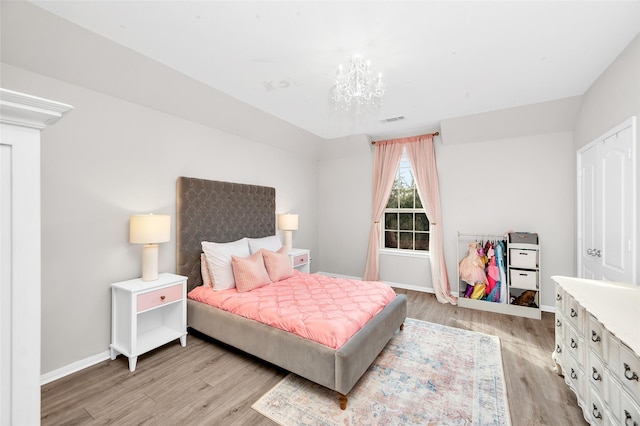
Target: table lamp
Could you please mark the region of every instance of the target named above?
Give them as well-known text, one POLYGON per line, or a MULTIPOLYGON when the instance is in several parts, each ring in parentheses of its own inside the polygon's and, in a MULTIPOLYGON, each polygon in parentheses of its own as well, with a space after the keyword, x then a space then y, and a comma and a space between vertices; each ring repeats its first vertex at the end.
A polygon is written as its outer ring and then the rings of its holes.
POLYGON ((142 281, 153 281, 158 279, 158 243, 162 243, 170 241, 171 224, 171 215, 164 215, 144 214, 142 215, 132 215, 130 218, 130 243, 137 244, 144 244, 142 252, 142 281))
POLYGON ((298 215, 286 213, 278 215, 278 229, 283 230, 285 239, 285 246, 288 252, 292 250, 292 231, 298 229, 298 215))

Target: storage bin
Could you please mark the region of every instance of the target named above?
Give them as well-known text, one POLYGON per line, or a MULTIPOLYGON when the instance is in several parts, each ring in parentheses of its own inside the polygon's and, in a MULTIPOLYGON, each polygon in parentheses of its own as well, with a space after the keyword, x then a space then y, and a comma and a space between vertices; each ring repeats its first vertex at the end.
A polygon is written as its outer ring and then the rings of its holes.
POLYGON ((538 233, 520 232, 508 233, 509 243, 517 243, 534 244, 538 244, 538 233))
POLYGON ((511 248, 513 249, 509 249, 509 265, 513 267, 530 269, 534 269, 538 267, 538 250, 522 249, 515 249, 511 248))
POLYGON ((513 287, 521 289, 536 290, 538 289, 538 271, 525 270, 519 269, 509 269, 509 273, 510 287, 513 287))

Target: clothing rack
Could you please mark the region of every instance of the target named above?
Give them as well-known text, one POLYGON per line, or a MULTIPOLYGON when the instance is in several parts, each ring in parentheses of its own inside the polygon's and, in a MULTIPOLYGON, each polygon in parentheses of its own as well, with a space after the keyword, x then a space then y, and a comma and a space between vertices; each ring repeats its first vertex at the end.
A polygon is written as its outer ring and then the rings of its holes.
POLYGON ((458 237, 470 238, 474 238, 479 239, 477 238, 488 239, 497 239, 506 240, 507 238, 507 234, 483 234, 467 233, 463 233, 458 231, 458 237))

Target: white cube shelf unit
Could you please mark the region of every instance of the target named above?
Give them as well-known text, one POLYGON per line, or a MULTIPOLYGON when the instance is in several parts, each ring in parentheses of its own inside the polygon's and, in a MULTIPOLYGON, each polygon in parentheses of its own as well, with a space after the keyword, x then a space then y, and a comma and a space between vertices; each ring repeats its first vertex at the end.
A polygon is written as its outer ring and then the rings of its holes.
POLYGON ((509 242, 508 234, 490 234, 464 233, 458 232, 457 241, 458 283, 459 296, 458 303, 461 307, 537 319, 541 319, 540 300, 540 248, 539 244, 509 242), (506 300, 495 302, 479 299, 472 299, 465 296, 468 284, 460 278, 460 261, 468 255, 469 249, 469 243, 487 241, 487 240, 504 241, 505 249, 504 269, 505 281, 500 284, 507 286, 507 295, 506 300), (533 299, 534 304, 528 307, 511 303, 526 291, 531 291, 535 292, 533 299))

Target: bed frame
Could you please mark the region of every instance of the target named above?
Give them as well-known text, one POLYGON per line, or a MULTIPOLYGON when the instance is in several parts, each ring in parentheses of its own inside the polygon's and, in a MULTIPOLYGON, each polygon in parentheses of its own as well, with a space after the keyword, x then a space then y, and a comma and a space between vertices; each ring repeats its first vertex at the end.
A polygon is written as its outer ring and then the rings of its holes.
MULTIPOLYGON (((338 392, 341 410, 346 408, 347 395, 397 330, 402 328, 406 315, 406 296, 400 294, 338 350, 334 349, 284 331, 189 299, 187 303, 187 321, 189 327, 218 340, 338 392)), ((234 241, 244 237, 258 238, 275 235, 275 188, 183 177, 177 179, 177 273, 188 277, 187 287, 189 291, 202 283, 200 267, 201 241, 226 242, 234 241)))

